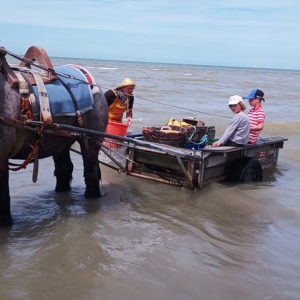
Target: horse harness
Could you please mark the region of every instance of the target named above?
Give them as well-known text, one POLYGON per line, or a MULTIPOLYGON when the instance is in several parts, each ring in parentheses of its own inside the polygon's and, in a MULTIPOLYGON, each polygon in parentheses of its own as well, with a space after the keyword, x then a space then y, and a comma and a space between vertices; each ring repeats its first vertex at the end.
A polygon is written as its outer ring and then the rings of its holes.
MULTIPOLYGON (((38 156, 39 148, 42 143, 43 135, 52 135, 75 138, 82 136, 84 139, 86 149, 88 149, 88 139, 85 133, 79 134, 80 133, 65 130, 57 129, 52 119, 48 94, 44 83, 52 83, 58 79, 66 89, 72 100, 76 113, 77 120, 80 127, 83 127, 83 121, 76 99, 71 90, 56 74, 46 52, 41 47, 30 47, 24 57, 25 61, 22 61, 19 68, 11 68, 8 64, 5 57, 5 49, 0 48, 0 70, 4 75, 12 88, 19 88, 21 111, 20 120, 13 119, 4 115, 0 114, 0 120, 5 123, 18 129, 17 136, 17 141, 11 157, 15 155, 21 148, 26 138, 26 130, 35 131, 35 142, 33 146, 27 141, 32 150, 25 161, 20 165, 14 168, 9 169, 15 171, 26 168, 28 164, 34 160, 34 168, 33 181, 35 182, 37 178, 38 166, 38 156), (45 71, 39 72, 32 70, 28 61, 36 61, 44 65, 46 64, 49 70, 53 70, 53 72, 47 72, 45 71), (40 114, 38 114, 36 100, 32 85, 37 86, 40 103, 40 114)), ((85 75, 89 83, 92 88, 92 81, 85 75)))

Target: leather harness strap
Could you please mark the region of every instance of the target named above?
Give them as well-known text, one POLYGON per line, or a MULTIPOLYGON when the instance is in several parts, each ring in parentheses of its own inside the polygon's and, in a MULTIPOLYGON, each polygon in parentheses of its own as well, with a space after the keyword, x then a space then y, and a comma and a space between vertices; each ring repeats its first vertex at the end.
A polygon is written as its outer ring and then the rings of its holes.
POLYGON ((43 81, 40 75, 34 72, 32 72, 32 74, 36 82, 36 83, 38 90, 39 97, 40 103, 40 120, 46 123, 53 123, 51 114, 50 107, 49 97, 43 81))
MULTIPOLYGON (((25 169, 30 162, 35 159, 36 155, 38 154, 39 148, 39 143, 37 143, 34 147, 32 151, 30 153, 27 158, 22 164, 17 167, 13 168, 9 168, 9 170, 13 171, 17 171, 23 169, 25 169)), ((37 174, 38 171, 36 167, 34 167, 34 173, 35 175, 33 179, 33 182, 36 182, 37 174)), ((36 166, 36 164, 33 165, 36 166)))
POLYGON ((68 85, 60 78, 58 76, 57 78, 62 84, 66 89, 69 94, 71 98, 75 109, 78 122, 79 126, 82 127, 83 125, 83 121, 81 116, 80 109, 79 109, 77 101, 68 85))
POLYGON ((28 85, 26 81, 22 75, 21 73, 17 72, 15 72, 16 77, 17 76, 19 83, 19 92, 21 96, 24 94, 28 95, 29 93, 29 89, 28 85))
MULTIPOLYGON (((22 74, 18 72, 15 72, 16 75, 19 81, 19 93, 21 97, 22 119, 22 117, 27 119, 25 120, 31 120, 33 119, 31 110, 30 109, 30 103, 29 96, 30 96, 28 83, 27 82, 24 78, 22 74)), ((36 145, 32 146, 32 150, 25 161, 18 167, 14 168, 10 168, 10 170, 15 171, 17 171, 21 169, 25 169, 29 163, 33 160, 34 160, 33 167, 33 173, 32 180, 34 183, 37 181, 38 169, 39 164, 38 161, 38 156, 40 145, 41 138, 41 134, 37 134, 36 137, 35 144, 36 145)), ((23 130, 18 130, 18 133, 21 132, 25 138, 25 131, 23 130)), ((20 144, 17 137, 17 141, 16 145, 20 144)), ((18 151, 11 156, 14 156, 19 150, 18 148, 18 151)), ((22 144, 20 147, 21 148, 22 144)))
POLYGON ((21 121, 8 117, 4 115, 0 114, 0 121, 8 125, 16 127, 16 128, 29 130, 35 132, 37 127, 43 128, 42 129, 44 135, 62 136, 60 137, 76 138, 80 136, 81 134, 77 132, 73 131, 64 130, 56 128, 55 125, 47 124, 41 122, 37 122, 33 121, 34 122, 21 121))
POLYGON ((38 114, 36 100, 33 88, 31 83, 27 75, 27 73, 22 73, 22 74, 28 85, 29 93, 29 100, 31 108, 33 120, 37 121, 39 120, 39 116, 38 114))
MULTIPOLYGON (((37 181, 38 167, 38 154, 40 146, 40 139, 37 139, 35 144, 32 148, 32 150, 29 154, 27 158, 22 164, 17 167, 13 168, 9 168, 10 170, 15 171, 26 168, 28 164, 34 160, 34 166, 32 179, 34 183, 37 181)), ((80 136, 80 133, 70 131, 57 129, 49 124, 44 123, 40 122, 35 122, 35 125, 39 125, 40 131, 45 135, 51 135, 72 138, 76 138, 80 136)), ((36 132, 37 130, 37 126, 30 126, 30 123, 27 124, 28 121, 20 121, 0 114, 0 121, 8 125, 16 127, 19 131, 30 130, 36 132)))
MULTIPOLYGON (((57 77, 57 78, 67 90, 72 100, 75 110, 77 118, 78 123, 80 127, 83 127, 83 121, 79 107, 77 101, 68 85, 66 84, 65 83, 61 78, 57 77)), ((92 76, 89 75, 89 72, 88 72, 83 68, 76 65, 70 65, 73 67, 79 70, 84 74, 88 81, 93 93, 93 84, 95 84, 95 83, 92 76)), ((89 144, 87 136, 85 133, 82 133, 82 136, 84 141, 85 149, 88 150, 89 148, 89 144)))
MULTIPOLYGON (((15 72, 14 74, 18 80, 19 85, 18 83, 19 92, 21 100, 21 110, 22 108, 21 114, 21 118, 31 119, 32 114, 31 113, 29 105, 29 98, 28 100, 29 90, 28 85, 24 78, 23 77, 19 72, 15 72)), ((16 142, 12 151, 10 155, 10 157, 12 157, 19 152, 24 142, 26 137, 25 130, 23 129, 18 128, 17 131, 16 142)))

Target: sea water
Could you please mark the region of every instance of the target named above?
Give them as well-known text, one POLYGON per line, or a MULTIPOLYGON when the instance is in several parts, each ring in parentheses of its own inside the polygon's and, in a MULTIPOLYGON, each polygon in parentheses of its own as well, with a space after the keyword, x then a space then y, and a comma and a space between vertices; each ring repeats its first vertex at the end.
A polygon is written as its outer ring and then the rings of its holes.
POLYGON ((245 97, 254 87, 264 91, 266 101, 262 103, 266 116, 265 128, 260 136, 281 135, 288 138, 280 152, 277 167, 264 171, 264 181, 256 184, 236 185, 213 183, 202 189, 194 191, 127 176, 102 165, 101 199, 88 200, 84 198, 84 184, 82 160, 78 154, 72 153, 74 171, 71 191, 58 194, 54 192, 53 162, 51 158, 40 161, 40 169, 37 183, 31 183, 32 167, 10 174, 11 208, 15 224, 10 228, 0 229, 0 299, 121 299, 136 300, 203 299, 210 300, 227 299, 260 300, 273 299, 300 299, 300 205, 299 188, 300 166, 299 115, 300 71, 149 63, 60 58, 50 58, 54 65, 73 63, 87 68, 94 76, 104 92, 119 85, 125 77, 131 77, 136 84, 133 118, 129 131, 140 131, 143 126, 163 126, 172 117, 178 120, 189 117, 194 117, 216 128, 216 137, 220 137, 234 116, 227 105, 230 94, 239 94, 245 97))

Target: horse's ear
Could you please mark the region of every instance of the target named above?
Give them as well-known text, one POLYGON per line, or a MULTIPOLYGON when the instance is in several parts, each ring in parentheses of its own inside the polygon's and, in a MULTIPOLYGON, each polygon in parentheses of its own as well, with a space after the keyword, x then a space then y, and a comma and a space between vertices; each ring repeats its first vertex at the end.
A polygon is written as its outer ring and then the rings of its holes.
MULTIPOLYGON (((35 63, 37 63, 45 68, 49 68, 49 69, 53 70, 53 66, 46 52, 42 47, 36 46, 31 46, 27 51, 23 57, 34 62, 35 63)), ((43 70, 40 74, 44 81, 44 82, 51 81, 51 82, 56 80, 58 78, 57 77, 54 73, 49 71, 43 70)), ((31 69, 31 67, 30 63, 26 61, 22 61, 19 66, 20 68, 24 68, 31 69)))

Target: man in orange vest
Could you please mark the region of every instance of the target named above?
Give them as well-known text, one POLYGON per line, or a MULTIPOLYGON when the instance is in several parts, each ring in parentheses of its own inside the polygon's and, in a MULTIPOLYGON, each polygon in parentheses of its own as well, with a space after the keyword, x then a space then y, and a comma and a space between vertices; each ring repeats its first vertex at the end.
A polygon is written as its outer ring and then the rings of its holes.
POLYGON ((126 117, 128 127, 132 122, 132 113, 134 98, 132 94, 135 87, 135 84, 132 79, 127 77, 122 81, 121 85, 114 89, 109 90, 105 93, 105 97, 107 101, 108 107, 108 120, 113 122, 122 123, 122 118, 125 111, 126 111, 126 117))

